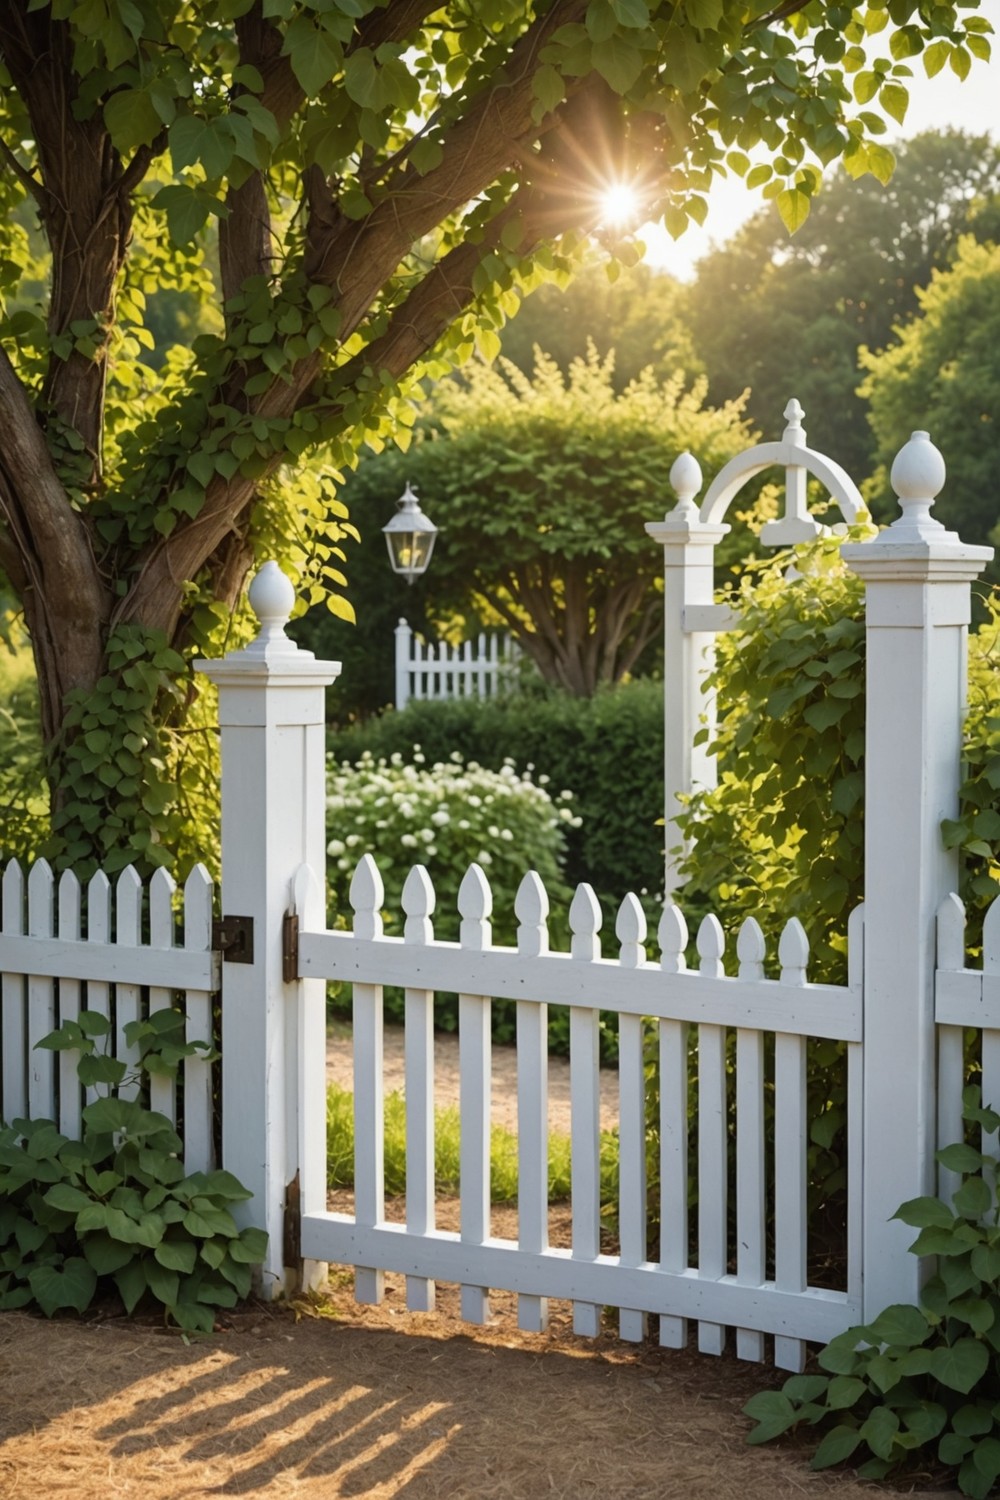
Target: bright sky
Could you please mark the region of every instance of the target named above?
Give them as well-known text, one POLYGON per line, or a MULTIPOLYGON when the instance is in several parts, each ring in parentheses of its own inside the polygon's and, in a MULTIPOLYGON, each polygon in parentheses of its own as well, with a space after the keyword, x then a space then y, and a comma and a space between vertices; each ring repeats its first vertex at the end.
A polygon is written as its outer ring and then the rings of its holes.
MULTIPOLYGON (((931 129, 954 127, 977 133, 990 132, 995 138, 1000 132, 1000 40, 994 40, 994 57, 987 63, 975 59, 968 78, 962 83, 947 66, 931 81, 923 76, 921 59, 912 59, 914 77, 908 82, 911 98, 904 128, 898 129, 891 120, 887 143, 931 129)), ((662 227, 650 226, 641 233, 647 247, 647 262, 689 280, 695 262, 714 243, 724 242, 763 202, 759 192, 748 192, 739 178, 731 177, 716 184, 709 201, 709 211, 704 228, 691 224, 680 240, 673 242, 662 227)))

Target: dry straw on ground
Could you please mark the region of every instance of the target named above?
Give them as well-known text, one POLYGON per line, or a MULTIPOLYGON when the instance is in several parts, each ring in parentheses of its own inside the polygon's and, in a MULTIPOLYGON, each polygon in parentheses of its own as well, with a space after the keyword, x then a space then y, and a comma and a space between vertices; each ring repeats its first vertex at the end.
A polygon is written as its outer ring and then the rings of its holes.
POLYGON ((476 1330, 458 1322, 456 1293, 442 1288, 437 1315, 407 1315, 402 1283, 392 1277, 382 1308, 357 1309, 347 1275, 341 1274, 330 1298, 332 1317, 296 1316, 288 1308, 258 1306, 239 1312, 212 1338, 189 1346, 155 1326, 119 1319, 47 1322, 21 1313, 0 1315, 0 1500, 198 1500, 212 1496, 252 1496, 262 1500, 325 1500, 329 1497, 405 1497, 410 1500, 780 1500, 795 1497, 871 1500, 880 1492, 850 1477, 812 1474, 801 1450, 746 1448, 740 1406, 775 1373, 723 1360, 618 1343, 609 1332, 593 1343, 572 1336, 569 1307, 553 1304, 553 1328, 547 1336, 517 1334, 511 1298, 495 1297, 492 1325, 476 1330))

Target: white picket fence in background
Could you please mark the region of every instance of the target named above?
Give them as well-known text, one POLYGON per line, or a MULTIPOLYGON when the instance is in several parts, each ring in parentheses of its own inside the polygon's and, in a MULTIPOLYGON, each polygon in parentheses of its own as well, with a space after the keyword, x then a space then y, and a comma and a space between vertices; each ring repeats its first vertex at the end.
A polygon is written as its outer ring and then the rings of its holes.
POLYGON ((412 700, 441 700, 465 697, 487 697, 497 694, 504 673, 510 671, 520 656, 520 650, 509 634, 481 632, 475 642, 471 639, 454 648, 444 641, 428 642, 414 632, 405 619, 401 618, 395 630, 395 707, 400 711, 412 700))
MULTIPOLYGON (((488 1287, 516 1291, 520 1328, 543 1331, 548 1296, 572 1299, 576 1333, 596 1336, 603 1305, 618 1307, 621 1337, 640 1341, 650 1314, 658 1316, 660 1343, 683 1348, 689 1319, 697 1320, 699 1349, 719 1355, 732 1327, 741 1358, 763 1360, 766 1334, 775 1335, 776 1363, 801 1370, 807 1340, 826 1341, 861 1319, 860 1188, 863 916, 860 907, 850 922, 850 983, 844 988, 807 982, 808 942, 795 918, 786 925, 779 944, 780 979, 764 978, 764 936, 753 918, 743 922, 736 944, 737 974, 726 976, 724 932, 714 915, 704 918, 697 933, 698 971, 686 971, 687 926, 677 906, 666 906, 658 928, 659 962, 646 956, 646 918, 636 896, 626 896, 616 917, 616 956, 601 957, 601 910, 590 886, 579 886, 570 908, 571 952, 549 952, 546 891, 535 873, 526 876, 516 897, 517 949, 491 946, 491 889, 479 865, 471 866, 458 896, 462 940, 457 944, 433 939, 434 890, 423 867, 413 868, 403 890, 404 937, 382 935, 383 886, 374 860, 364 857, 351 884, 354 931, 299 928, 299 969, 303 979, 350 980, 354 992, 355 1215, 326 1211, 324 1156, 308 1150, 302 1164, 302 1252, 311 1259, 356 1265, 358 1300, 380 1302, 383 1270, 406 1273, 409 1309, 432 1310, 435 1278, 461 1283, 462 1317, 478 1324, 489 1320, 488 1287), (848 1272, 842 1291, 808 1286, 806 1044, 811 1036, 847 1043, 848 1272), (517 1001, 519 1236, 517 1243, 492 1237, 490 1220, 491 998, 517 1001), (460 994, 461 1231, 435 1228, 433 1009, 438 990, 460 994), (548 1242, 547 1008, 555 1004, 570 1008, 572 1249, 551 1248, 548 1242), (405 1086, 407 1147, 406 1223, 386 1223, 383 1163, 382 985, 406 988, 405 1086), (619 1254, 601 1254, 599 1011, 619 1013, 619 1254), (647 1260, 645 1032, 655 1026, 659 1054, 662 1236, 658 1264, 647 1260), (688 1072, 696 1068, 697 1193, 696 1264, 689 1262, 688 1072), (765 1167, 765 1049, 773 1049, 774 1172, 765 1167), (736 1124, 736 1201, 731 1234, 728 1139, 736 1124), (735 1033, 736 1099, 727 1099, 727 1056, 735 1033)), ((298 910, 323 913, 315 877, 304 868, 296 884, 298 910)), ((316 1074, 306 1092, 317 1097, 324 1058, 306 1054, 303 1066, 316 1074)))
MULTIPOLYGON (((81 1087, 76 1073, 77 1052, 38 1049, 37 1042, 83 1010, 96 1011, 113 1022, 109 1053, 133 1067, 138 1053, 125 1042, 125 1026, 165 1007, 176 1006, 185 1013, 187 1041, 212 1041, 212 997, 220 987, 219 954, 212 951, 213 885, 203 865, 195 866, 185 884, 179 911, 175 880, 159 869, 145 887, 131 865, 118 875, 115 885, 99 870, 84 887, 71 870, 57 878, 43 859, 26 876, 16 860, 3 869, 0 944, 0 1118, 8 1123, 19 1118, 53 1118, 67 1137, 80 1138, 82 1107, 105 1090, 81 1087)), ((149 1082, 149 1106, 183 1127, 184 1159, 188 1172, 213 1167, 212 1064, 197 1054, 184 1060, 180 1080, 154 1076, 149 1082)), ((138 1085, 132 1081, 121 1088, 122 1097, 137 1097, 138 1085)))

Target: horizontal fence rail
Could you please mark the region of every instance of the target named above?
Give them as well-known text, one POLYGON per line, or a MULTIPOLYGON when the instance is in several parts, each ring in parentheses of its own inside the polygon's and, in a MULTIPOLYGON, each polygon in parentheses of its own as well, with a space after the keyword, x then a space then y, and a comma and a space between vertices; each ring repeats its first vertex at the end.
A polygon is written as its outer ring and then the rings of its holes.
MULTIPOLYGON (((416 866, 403 886, 404 937, 382 935, 383 886, 373 859, 363 858, 351 884, 354 932, 303 929, 299 937, 299 977, 350 982, 354 987, 355 1209, 353 1217, 308 1207, 302 1218, 302 1254, 356 1267, 358 1301, 381 1300, 383 1271, 403 1272, 411 1309, 433 1308, 435 1278, 459 1282, 464 1319, 486 1321, 491 1287, 517 1292, 519 1326, 536 1332, 545 1327, 547 1297, 571 1299, 577 1333, 596 1335, 602 1306, 617 1306, 622 1337, 641 1339, 649 1314, 658 1317, 661 1344, 681 1348, 694 1319, 701 1350, 720 1354, 733 1327, 740 1357, 761 1360, 766 1333, 775 1336, 775 1361, 784 1368, 801 1369, 807 1340, 825 1341, 860 1319, 860 1172, 848 1170, 847 1285, 832 1289, 807 1282, 807 1039, 839 1040, 845 1047, 848 1153, 860 1149, 863 917, 860 907, 849 922, 850 980, 846 987, 807 983, 807 936, 793 918, 780 937, 777 978, 765 978, 766 948, 761 928, 749 918, 737 938, 737 973, 725 972, 725 936, 715 916, 705 917, 696 936, 697 970, 687 969, 688 930, 680 910, 668 905, 658 926, 659 963, 646 956, 646 917, 636 896, 625 897, 616 920, 617 956, 601 956, 601 908, 589 886, 579 886, 570 909, 571 951, 549 952, 547 895, 537 874, 526 875, 516 898, 517 948, 491 945, 492 892, 480 867, 472 865, 459 891, 460 940, 440 943, 433 936, 434 891, 425 869, 416 866), (490 1215, 491 1003, 496 998, 516 1001, 518 1089, 518 1241, 494 1238, 490 1215), (459 994, 461 1230, 446 1232, 435 1223, 433 1017, 436 991, 459 994), (548 1006, 568 1007, 570 1043, 572 1230, 568 1248, 549 1245, 547 1070, 548 1006), (386 1223, 383 1162, 382 986, 405 989, 406 1224, 386 1223), (599 1018, 602 1010, 619 1016, 618 1254, 602 1249, 599 1018), (658 1081, 660 1228, 658 1260, 649 1260, 646 1145, 651 1055, 658 1081), (767 1113, 773 1108, 773 1151, 767 1151, 767 1113), (689 1224, 689 1196, 698 1208, 689 1224)), ((322 1202, 315 1184, 305 1183, 303 1204, 322 1202)), ((305 1128, 317 1136, 326 1127, 319 1113, 305 1128)), ((322 911, 314 895, 302 906, 322 911)))
MULTIPOLYGON (((16 860, 3 869, 0 938, 0 1120, 53 1118, 65 1135, 76 1140, 82 1131, 82 1110, 99 1092, 79 1084, 76 1050, 49 1051, 37 1045, 47 1035, 86 1010, 99 1013, 113 1024, 107 1051, 128 1066, 130 1075, 119 1091, 123 1098, 139 1096, 138 1051, 126 1041, 125 1027, 165 1008, 177 1008, 184 1014, 186 1041, 210 1042, 213 1035, 212 998, 219 988, 219 955, 212 951, 213 885, 204 866, 196 865, 179 896, 173 877, 159 869, 146 887, 131 865, 120 872, 114 886, 102 870, 83 885, 71 870, 57 878, 43 859, 26 875, 16 860)), ((211 1063, 199 1054, 184 1058, 179 1078, 152 1076, 148 1085, 148 1105, 182 1129, 186 1170, 209 1170, 214 1164, 211 1063)))

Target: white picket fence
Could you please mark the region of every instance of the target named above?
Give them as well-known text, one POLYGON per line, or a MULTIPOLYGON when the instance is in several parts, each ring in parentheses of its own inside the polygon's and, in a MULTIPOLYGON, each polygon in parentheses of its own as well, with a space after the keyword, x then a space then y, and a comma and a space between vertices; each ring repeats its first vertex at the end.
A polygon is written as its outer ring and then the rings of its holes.
MULTIPOLYGON (((26 876, 17 861, 9 862, 3 872, 0 934, 0 1119, 53 1118, 69 1138, 80 1138, 82 1108, 102 1090, 82 1087, 76 1073, 78 1054, 73 1050, 50 1051, 36 1046, 42 1038, 85 1010, 97 1012, 114 1023, 109 1053, 130 1066, 129 1081, 120 1089, 123 1097, 137 1097, 140 1088, 132 1072, 139 1055, 125 1040, 125 1026, 171 1005, 184 1011, 187 1041, 210 1041, 213 1035, 212 998, 220 984, 219 955, 212 951, 212 883, 203 865, 195 866, 185 884, 179 911, 175 881, 164 869, 156 872, 145 888, 131 865, 121 872, 114 887, 105 873, 99 870, 84 887, 71 870, 57 878, 43 859, 26 876)), ((214 1163, 212 1108, 213 1066, 199 1054, 185 1059, 181 1078, 152 1077, 149 1083, 149 1106, 182 1127, 187 1170, 208 1170, 214 1163)))
POLYGON ((496 695, 500 687, 504 673, 510 671, 520 655, 519 649, 509 634, 481 632, 475 642, 471 639, 454 648, 444 641, 428 642, 414 632, 405 619, 400 619, 395 631, 395 707, 402 710, 410 700, 441 700, 465 697, 484 697, 496 695))
MULTIPOLYGON (((575 1332, 596 1336, 603 1305, 617 1306, 622 1338, 643 1339, 648 1315, 658 1316, 661 1344, 683 1348, 693 1318, 702 1351, 721 1354, 728 1326, 736 1329, 737 1352, 745 1359, 762 1360, 766 1334, 775 1335, 775 1360, 782 1368, 802 1369, 806 1340, 827 1340, 860 1319, 860 1173, 849 1174, 847 1286, 838 1291, 808 1285, 806 1045, 810 1036, 843 1041, 847 1050, 848 1160, 859 1161, 863 919, 860 907, 850 922, 851 982, 844 988, 807 982, 808 942, 797 920, 787 923, 779 944, 780 978, 765 978, 765 941, 755 920, 744 921, 736 943, 737 973, 725 974, 725 938, 716 917, 704 918, 697 933, 698 971, 686 971, 687 926, 677 906, 666 906, 658 927, 659 962, 646 956, 646 919, 635 895, 626 896, 616 917, 617 956, 601 957, 599 905, 590 886, 579 886, 570 909, 571 952, 549 952, 546 893, 537 875, 527 874, 516 897, 517 949, 491 946, 491 889, 479 865, 472 865, 459 891, 460 943, 433 939, 434 890, 423 867, 413 869, 403 889, 404 937, 382 935, 383 886, 374 861, 366 855, 352 882, 353 932, 300 929, 299 970, 304 979, 350 980, 354 991, 355 1211, 353 1217, 325 1210, 325 1158, 309 1153, 302 1163, 302 1252, 311 1259, 355 1265, 359 1301, 381 1301, 383 1270, 406 1273, 408 1307, 426 1311, 434 1306, 434 1278, 461 1283, 462 1317, 480 1324, 489 1318, 488 1287, 517 1291, 519 1327, 544 1330, 549 1296, 573 1300, 575 1332), (519 1236, 517 1243, 492 1237, 490 1224, 491 998, 517 1001, 519 1236), (439 990, 460 994, 461 1231, 435 1228, 433 1009, 439 990), (572 1248, 551 1248, 548 1242, 547 1008, 570 1008, 572 1248), (405 1080, 407 1151, 406 1223, 386 1223, 383 1164, 382 985, 406 988, 405 1080), (619 1013, 619 1254, 601 1254, 599 1011, 619 1013), (660 1083, 660 1260, 647 1260, 645 1034, 656 1028, 660 1083), (688 1108, 692 1066, 697 1080, 697 1222, 689 1236, 688 1108), (773 1069, 774 1157, 765 1164, 765 1050, 773 1069), (736 1138, 736 1215, 729 1215, 729 1135, 736 1138), (726 1075, 734 1056, 736 1084, 729 1098, 726 1075)), ((314 877, 306 870, 296 885, 300 910, 323 911, 314 877)), ((303 1066, 319 1073, 323 1059, 306 1055, 303 1066)))

